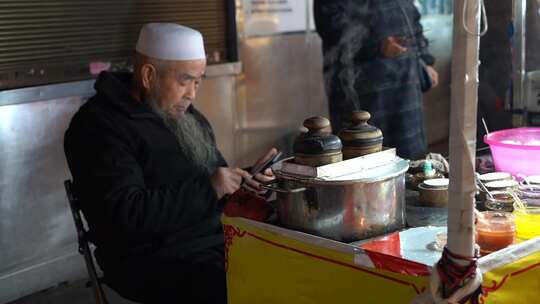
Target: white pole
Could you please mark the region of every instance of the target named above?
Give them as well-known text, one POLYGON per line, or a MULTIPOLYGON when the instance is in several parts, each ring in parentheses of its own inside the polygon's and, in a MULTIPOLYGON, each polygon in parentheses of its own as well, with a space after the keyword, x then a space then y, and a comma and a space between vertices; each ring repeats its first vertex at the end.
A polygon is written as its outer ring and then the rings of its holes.
MULTIPOLYGON (((474 257, 474 197, 476 190, 475 179, 475 162, 477 107, 479 52, 479 44, 481 0, 454 0, 454 19, 451 90, 450 133, 450 176, 448 214, 448 239, 447 248, 451 253, 465 257, 474 257)), ((434 269, 431 275, 430 290, 415 298, 412 303, 416 304, 435 303, 458 303, 465 297, 473 293, 481 283, 482 276, 478 268, 474 277, 464 287, 457 291, 449 291, 440 280, 438 269, 434 269)), ((453 260, 454 264, 467 265, 471 262, 464 260, 453 260)))
POLYGON ((474 256, 474 217, 473 212, 476 187, 474 179, 475 167, 476 132, 479 52, 480 12, 480 0, 459 0, 454 2, 454 21, 452 74, 450 128, 450 175, 448 217, 448 249, 455 254, 470 257, 474 256), (464 25, 472 32, 476 35, 467 32, 464 25))

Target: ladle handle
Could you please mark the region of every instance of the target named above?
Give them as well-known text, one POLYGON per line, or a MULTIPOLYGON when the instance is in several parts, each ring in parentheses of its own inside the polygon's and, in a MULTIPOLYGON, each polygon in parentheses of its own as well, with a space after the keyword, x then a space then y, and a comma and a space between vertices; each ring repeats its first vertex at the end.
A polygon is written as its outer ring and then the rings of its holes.
POLYGON ((297 193, 306 191, 306 188, 304 187, 295 188, 291 189, 285 189, 275 186, 275 184, 278 184, 274 181, 273 181, 269 183, 261 183, 260 186, 261 188, 275 192, 282 193, 290 194, 293 193, 297 193))
POLYGON ((476 183, 480 185, 482 191, 486 192, 489 198, 493 199, 493 196, 487 188, 483 183, 480 178, 478 173, 475 173, 475 175, 476 183))

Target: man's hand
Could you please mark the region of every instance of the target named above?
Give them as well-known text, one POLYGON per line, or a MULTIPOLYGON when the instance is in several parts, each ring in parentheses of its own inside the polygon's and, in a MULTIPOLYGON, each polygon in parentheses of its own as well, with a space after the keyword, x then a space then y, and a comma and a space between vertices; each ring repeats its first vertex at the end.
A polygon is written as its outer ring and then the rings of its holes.
POLYGON ((243 178, 251 178, 248 172, 247 172, 239 168, 219 167, 211 178, 211 183, 213 187, 216 192, 218 199, 221 199, 224 195, 228 194, 232 194, 240 188, 243 178))
POLYGON ((431 66, 427 65, 426 68, 427 71, 431 78, 432 82, 432 88, 436 87, 437 86, 439 81, 438 76, 438 72, 431 66))
MULTIPOLYGON (((271 169, 267 168, 264 172, 258 172, 256 173, 252 171, 255 175, 245 179, 245 183, 248 189, 255 190, 253 191, 259 192, 261 191, 260 184, 262 182, 267 182, 271 181, 275 179, 275 177, 271 169)), ((252 168, 257 168, 264 164, 275 156, 278 152, 276 148, 271 148, 265 155, 255 162, 252 168)))
POLYGON ((407 48, 402 45, 405 43, 406 39, 400 37, 390 36, 384 39, 382 43, 381 50, 383 57, 388 58, 392 58, 402 54, 403 53, 407 51, 407 48))

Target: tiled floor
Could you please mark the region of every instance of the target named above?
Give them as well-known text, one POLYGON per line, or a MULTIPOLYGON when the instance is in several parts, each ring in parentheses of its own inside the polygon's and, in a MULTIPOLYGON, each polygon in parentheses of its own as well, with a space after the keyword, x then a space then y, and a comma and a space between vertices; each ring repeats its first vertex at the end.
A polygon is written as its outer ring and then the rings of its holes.
MULTIPOLYGON (((85 287, 87 280, 68 283, 64 283, 52 288, 33 294, 9 303, 7 304, 95 304, 95 302, 91 287, 85 287)), ((108 287, 104 286, 107 299, 110 304, 133 304, 135 303, 123 299, 108 287)))

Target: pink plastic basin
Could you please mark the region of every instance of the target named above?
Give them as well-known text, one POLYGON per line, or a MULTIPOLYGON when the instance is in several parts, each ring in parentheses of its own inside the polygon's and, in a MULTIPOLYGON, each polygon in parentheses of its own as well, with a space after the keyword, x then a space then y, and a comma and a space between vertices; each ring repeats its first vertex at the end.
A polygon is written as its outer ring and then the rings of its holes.
POLYGON ((493 132, 484 137, 484 142, 489 144, 492 154, 495 167, 497 171, 506 172, 510 173, 515 176, 522 175, 528 176, 540 174, 540 128, 517 128, 513 129, 509 129, 493 132))

